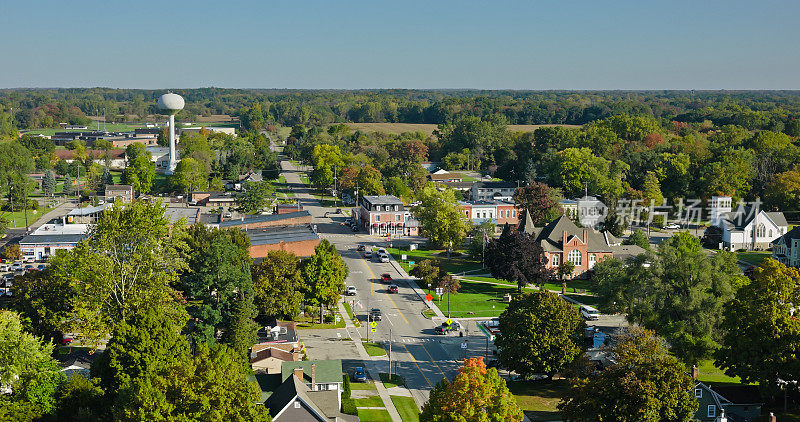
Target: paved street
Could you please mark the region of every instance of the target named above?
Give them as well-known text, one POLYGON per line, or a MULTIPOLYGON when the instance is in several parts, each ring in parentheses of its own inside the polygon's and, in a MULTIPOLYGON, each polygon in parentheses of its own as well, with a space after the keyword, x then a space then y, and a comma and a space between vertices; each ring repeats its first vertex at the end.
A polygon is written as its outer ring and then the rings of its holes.
MULTIPOLYGON (((359 244, 375 248, 385 246, 385 239, 360 233, 353 233, 343 223, 346 217, 342 214, 325 218, 324 213, 333 209, 321 207, 302 183, 294 166, 289 161, 281 161, 287 183, 291 184, 297 199, 311 214, 321 236, 334 244, 349 267, 350 273, 346 284, 356 286, 359 294, 345 298, 353 307, 361 326, 335 330, 302 331, 304 338, 312 358, 336 357, 344 360, 346 366, 354 366, 361 359, 353 342, 339 341, 346 337, 358 341, 367 338, 388 345, 391 340, 392 348, 392 358, 398 374, 404 377, 412 395, 420 406, 426 401, 430 390, 444 377, 452 378, 460 365, 460 360, 467 356, 484 356, 487 348, 486 339, 477 328, 474 321, 463 321, 465 338, 454 334, 443 336, 434 334, 434 327, 442 322, 442 318, 427 319, 421 314, 427 307, 396 263, 380 263, 367 260, 355 249, 359 244), (384 317, 378 324, 376 333, 369 333, 366 318, 371 308, 380 308, 384 317), (379 280, 382 273, 389 273, 399 288, 398 294, 388 294, 386 285, 379 280), (461 347, 466 338, 467 350, 461 347)), ((377 380, 378 374, 372 371, 388 372, 388 357, 383 357, 366 366, 372 378, 377 380)))

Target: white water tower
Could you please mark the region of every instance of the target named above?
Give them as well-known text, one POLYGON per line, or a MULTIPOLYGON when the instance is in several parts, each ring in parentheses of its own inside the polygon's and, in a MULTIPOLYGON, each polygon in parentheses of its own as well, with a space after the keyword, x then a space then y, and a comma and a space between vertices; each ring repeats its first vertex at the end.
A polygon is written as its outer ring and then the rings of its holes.
POLYGON ((176 113, 183 109, 185 104, 184 100, 180 95, 172 93, 168 93, 161 96, 158 101, 158 107, 169 114, 169 162, 165 174, 170 175, 174 172, 177 164, 177 158, 175 134, 175 124, 174 117, 176 113))

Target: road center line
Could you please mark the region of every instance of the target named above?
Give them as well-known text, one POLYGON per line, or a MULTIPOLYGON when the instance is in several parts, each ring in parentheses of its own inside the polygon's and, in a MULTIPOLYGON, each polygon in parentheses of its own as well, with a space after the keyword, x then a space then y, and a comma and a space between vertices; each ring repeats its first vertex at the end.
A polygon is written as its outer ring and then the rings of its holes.
MULTIPOLYGON (((373 280, 376 279, 375 273, 373 271, 370 266, 366 263, 362 262, 369 272, 370 272, 371 278, 370 280, 371 294, 373 293, 373 287, 374 283, 373 280)), ((406 324, 410 324, 409 323, 407 319, 392 298, 390 294, 387 293, 387 296, 392 303, 395 308, 396 308, 406 324)))
POLYGON ((426 381, 431 388, 433 388, 433 384, 431 384, 430 380, 426 377, 424 373, 421 369, 417 361, 414 357, 412 353, 408 350, 404 343, 403 346, 406 351, 411 358, 420 373, 426 381))

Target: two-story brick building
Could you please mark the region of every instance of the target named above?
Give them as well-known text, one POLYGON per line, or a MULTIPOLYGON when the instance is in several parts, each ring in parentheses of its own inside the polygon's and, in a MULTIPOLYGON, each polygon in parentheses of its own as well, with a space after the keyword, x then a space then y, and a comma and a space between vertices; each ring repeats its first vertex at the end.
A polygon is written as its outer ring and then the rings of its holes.
POLYGON ((580 278, 586 278, 597 263, 607 258, 615 256, 622 258, 643 253, 643 249, 634 245, 620 245, 617 239, 606 233, 602 233, 588 228, 579 228, 564 214, 541 228, 534 227, 531 218, 526 214, 518 230, 534 237, 542 247, 546 260, 546 268, 554 273, 562 262, 568 261, 574 264, 573 277, 580 278))
POLYGON ((480 200, 476 201, 460 201, 459 205, 465 217, 470 220, 473 224, 480 224, 487 221, 495 225, 498 231, 502 230, 502 227, 507 224, 514 226, 519 224, 518 210, 513 202, 493 200, 480 200))
POLYGON ((397 236, 416 236, 418 233, 418 225, 417 221, 413 219, 401 200, 395 196, 389 195, 382 195, 378 196, 364 196, 361 200, 360 206, 356 211, 358 218, 358 224, 368 232, 373 235, 384 236, 388 235, 397 236))

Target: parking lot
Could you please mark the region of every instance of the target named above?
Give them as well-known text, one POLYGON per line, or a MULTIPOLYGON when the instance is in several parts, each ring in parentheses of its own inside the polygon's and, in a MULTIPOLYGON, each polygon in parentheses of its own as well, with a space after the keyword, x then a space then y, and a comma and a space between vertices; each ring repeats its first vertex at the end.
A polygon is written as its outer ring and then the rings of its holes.
POLYGON ((16 277, 23 275, 31 271, 40 271, 46 268, 48 264, 42 263, 27 263, 20 261, 13 261, 15 262, 0 263, 0 298, 9 299, 12 295, 11 288, 16 277))

